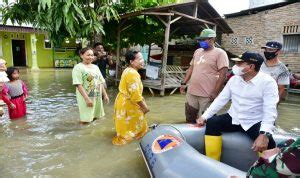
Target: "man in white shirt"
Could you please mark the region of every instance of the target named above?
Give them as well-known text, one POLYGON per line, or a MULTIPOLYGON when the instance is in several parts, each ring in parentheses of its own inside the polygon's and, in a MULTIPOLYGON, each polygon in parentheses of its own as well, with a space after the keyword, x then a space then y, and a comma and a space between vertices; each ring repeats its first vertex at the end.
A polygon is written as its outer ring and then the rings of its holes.
POLYGON ((261 65, 263 62, 263 58, 260 54, 252 52, 245 52, 241 58, 235 58, 236 64, 232 69, 235 75, 229 80, 227 84, 219 95, 201 117, 197 119, 197 124, 204 125, 206 122, 205 145, 206 155, 216 160, 220 160, 222 144, 221 132, 234 132, 238 131, 247 134, 254 142, 252 148, 255 151, 263 151, 275 147, 275 143, 272 137, 275 119, 277 118, 277 113, 276 106, 279 99, 278 91, 276 82, 270 75, 260 72, 259 72, 261 65), (231 100, 231 107, 225 115, 213 116, 231 100))

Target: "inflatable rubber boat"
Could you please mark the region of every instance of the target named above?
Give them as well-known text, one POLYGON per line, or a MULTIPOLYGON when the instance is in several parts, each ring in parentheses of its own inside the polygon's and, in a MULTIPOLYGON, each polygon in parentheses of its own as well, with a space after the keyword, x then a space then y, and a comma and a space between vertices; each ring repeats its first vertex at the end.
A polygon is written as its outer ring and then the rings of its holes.
MULTIPOLYGON (((221 162, 212 159, 204 155, 204 139, 205 127, 201 127, 191 124, 165 124, 163 125, 153 126, 151 131, 148 132, 141 140, 140 146, 143 156, 151 177, 160 178, 166 178, 170 177, 175 178, 219 178, 242 177, 246 177, 246 172, 258 158, 258 154, 251 149, 253 141, 245 135, 239 132, 227 133, 222 133, 222 149, 221 162)), ((283 141, 290 138, 295 138, 293 135, 275 134, 273 136, 276 143, 283 141)))

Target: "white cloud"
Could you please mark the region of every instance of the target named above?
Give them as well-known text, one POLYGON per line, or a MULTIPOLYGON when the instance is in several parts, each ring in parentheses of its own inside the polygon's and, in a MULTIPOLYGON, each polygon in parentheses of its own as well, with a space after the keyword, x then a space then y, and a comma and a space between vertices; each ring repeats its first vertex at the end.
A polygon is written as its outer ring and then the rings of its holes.
POLYGON ((209 2, 218 12, 222 17, 224 14, 228 14, 238 12, 242 10, 248 9, 249 7, 249 0, 209 0, 209 2))

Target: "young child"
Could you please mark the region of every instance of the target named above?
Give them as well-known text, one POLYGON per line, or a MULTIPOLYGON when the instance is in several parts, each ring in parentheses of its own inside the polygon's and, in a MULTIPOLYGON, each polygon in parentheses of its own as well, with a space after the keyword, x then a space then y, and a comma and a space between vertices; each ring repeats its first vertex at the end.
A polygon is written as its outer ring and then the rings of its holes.
POLYGON ((3 101, 7 104, 10 119, 16 119, 24 117, 26 114, 26 106, 25 99, 26 99, 28 95, 27 88, 25 84, 22 80, 19 79, 19 71, 17 68, 13 67, 9 67, 8 69, 7 67, 7 74, 10 81, 4 84, 2 91, 2 97, 3 101))
MULTIPOLYGON (((8 82, 9 80, 5 71, 7 70, 6 66, 6 62, 5 60, 0 58, 0 91, 2 91, 2 88, 5 82, 8 82)), ((5 105, 5 104, 0 96, 0 116, 1 116, 4 114, 3 107, 1 106, 5 105)))

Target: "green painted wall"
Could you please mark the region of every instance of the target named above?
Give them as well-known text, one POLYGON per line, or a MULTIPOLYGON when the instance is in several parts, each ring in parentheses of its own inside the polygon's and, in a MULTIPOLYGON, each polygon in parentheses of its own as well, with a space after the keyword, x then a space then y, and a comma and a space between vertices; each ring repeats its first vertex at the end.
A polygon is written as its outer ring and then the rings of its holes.
MULTIPOLYGON (((30 67, 32 66, 32 56, 31 47, 30 34, 26 34, 25 40, 26 56, 27 66, 30 67)), ((11 46, 10 47, 11 49, 11 46)))
POLYGON ((11 33, 8 33, 0 32, 1 37, 2 41, 2 54, 4 54, 0 57, 7 61, 7 66, 11 66, 13 62, 12 61, 12 56, 11 39, 11 33))
POLYGON ((37 55, 38 67, 44 68, 45 67, 53 67, 52 49, 46 49, 44 46, 44 35, 42 34, 36 34, 37 41, 36 42, 37 55))
MULTIPOLYGON (((13 64, 12 49, 12 39, 25 40, 26 57, 26 61, 27 67, 31 67, 32 65, 32 56, 31 45, 30 34, 28 33, 18 33, 4 32, 0 32, 0 37, 2 40, 2 48, 3 56, 0 56, 2 58, 6 60, 7 62, 7 66, 12 66, 13 64)), ((41 68, 49 68, 54 67, 54 62, 53 58, 52 49, 46 49, 44 46, 44 34, 36 34, 37 41, 36 42, 38 66, 41 68)), ((67 50, 64 52, 56 52, 55 54, 55 58, 69 58, 74 56, 74 50, 67 50)), ((74 40, 70 40, 70 44, 63 44, 63 46, 75 46, 75 44, 74 40)))

